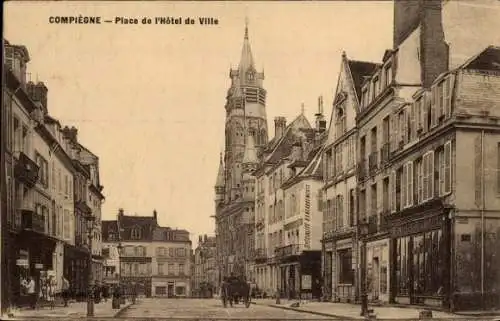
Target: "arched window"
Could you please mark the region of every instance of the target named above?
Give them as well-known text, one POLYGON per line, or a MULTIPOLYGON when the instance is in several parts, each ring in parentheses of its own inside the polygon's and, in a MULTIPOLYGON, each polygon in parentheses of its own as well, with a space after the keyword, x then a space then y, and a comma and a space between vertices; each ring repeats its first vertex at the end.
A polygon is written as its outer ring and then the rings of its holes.
POLYGON ((259 136, 260 136, 259 141, 259 145, 262 145, 266 143, 266 131, 263 129, 261 129, 259 136))

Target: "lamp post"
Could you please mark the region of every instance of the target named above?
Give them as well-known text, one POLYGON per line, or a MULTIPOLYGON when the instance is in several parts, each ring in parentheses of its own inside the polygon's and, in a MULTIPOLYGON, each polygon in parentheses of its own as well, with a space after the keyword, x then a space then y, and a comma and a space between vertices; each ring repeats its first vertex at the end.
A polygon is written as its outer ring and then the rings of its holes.
POLYGON ((86 217, 89 248, 89 253, 88 276, 88 284, 87 307, 87 317, 94 317, 94 308, 93 289, 92 284, 93 286, 93 282, 92 259, 92 243, 94 222, 95 218, 91 215, 87 215, 86 217))
POLYGON ((368 234, 368 224, 365 219, 358 223, 359 233, 361 237, 361 247, 360 251, 361 261, 360 263, 361 267, 360 272, 361 283, 360 281, 361 289, 361 311, 360 315, 363 316, 367 315, 368 309, 368 304, 366 284, 366 237, 368 234))
MULTIPOLYGON (((122 285, 121 270, 121 265, 122 261, 121 258, 123 254, 123 246, 120 241, 117 247, 118 252, 119 256, 118 263, 118 286, 120 290, 121 295, 123 295, 122 291, 123 291, 122 285)), ((121 303, 122 297, 118 298, 119 302, 121 303)))

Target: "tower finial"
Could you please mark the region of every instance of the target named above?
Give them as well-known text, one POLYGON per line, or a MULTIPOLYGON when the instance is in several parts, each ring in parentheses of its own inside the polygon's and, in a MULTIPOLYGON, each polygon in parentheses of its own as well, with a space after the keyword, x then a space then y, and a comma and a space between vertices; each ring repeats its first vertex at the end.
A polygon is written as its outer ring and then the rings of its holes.
POLYGON ((245 17, 245 39, 248 39, 248 28, 249 20, 247 14, 245 17))
POLYGON ((304 103, 301 103, 301 114, 303 115, 305 111, 305 107, 304 103))

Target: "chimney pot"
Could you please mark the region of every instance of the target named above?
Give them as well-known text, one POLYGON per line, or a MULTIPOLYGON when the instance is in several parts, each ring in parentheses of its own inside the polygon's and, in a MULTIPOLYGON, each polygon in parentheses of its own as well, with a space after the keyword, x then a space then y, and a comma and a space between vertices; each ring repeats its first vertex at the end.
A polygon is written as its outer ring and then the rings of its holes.
POLYGON ((284 117, 275 117, 274 121, 275 123, 275 138, 277 139, 282 138, 280 137, 284 135, 284 133, 286 126, 286 118, 284 117))

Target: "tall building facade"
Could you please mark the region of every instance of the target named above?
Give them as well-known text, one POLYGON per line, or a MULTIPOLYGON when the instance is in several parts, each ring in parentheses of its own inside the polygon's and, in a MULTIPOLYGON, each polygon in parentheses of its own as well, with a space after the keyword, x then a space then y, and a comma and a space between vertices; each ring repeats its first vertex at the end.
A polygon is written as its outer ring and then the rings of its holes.
POLYGON ((336 91, 334 96, 329 129, 323 152, 324 171, 323 200, 323 249, 324 297, 328 300, 354 302, 359 297, 358 288, 357 260, 358 256, 357 217, 357 195, 356 166, 357 128, 356 119, 359 108, 361 96, 361 86, 365 76, 370 76, 378 64, 349 59, 344 51, 342 55, 336 91))
POLYGON ((312 127, 303 112, 287 125, 285 117, 275 117, 275 135, 262 152, 260 161, 254 173, 257 185, 255 203, 256 212, 255 227, 255 256, 254 256, 257 286, 269 295, 279 292, 286 296, 297 297, 302 294, 318 293, 320 283, 321 219, 318 196, 318 186, 322 173, 320 169, 320 149, 324 136, 325 127, 322 112, 318 113, 317 128, 312 127))
POLYGON ((231 85, 227 93, 225 106, 226 114, 224 155, 221 159, 215 187, 215 210, 217 249, 217 264, 219 271, 218 284, 222 277, 232 272, 246 275, 248 279, 253 279, 254 217, 254 202, 255 188, 252 173, 258 161, 257 156, 268 140, 266 113, 266 91, 263 87, 264 72, 257 72, 249 41, 248 29, 246 26, 240 62, 237 69, 231 69, 229 74, 231 81, 231 85))
MULTIPOLYGON (((459 41, 461 34, 481 33, 481 25, 467 25, 472 30, 457 30, 450 21, 461 19, 460 8, 471 11, 480 6, 468 1, 460 2, 426 1, 406 2, 395 2, 395 41, 393 50, 387 50, 380 65, 362 84, 360 107, 357 117, 358 137, 358 219, 368 224, 368 235, 364 240, 366 244, 366 281, 369 300, 424 305, 438 305, 451 310, 486 309, 498 306, 499 277, 492 267, 498 262, 498 215, 499 205, 495 197, 497 173, 498 126, 490 120, 495 117, 498 104, 499 49, 472 40, 469 45, 477 50, 475 55, 470 55, 470 48, 459 41), (464 58, 463 53, 469 53, 468 59, 464 58)), ((490 38, 485 43, 497 40, 490 38)))

